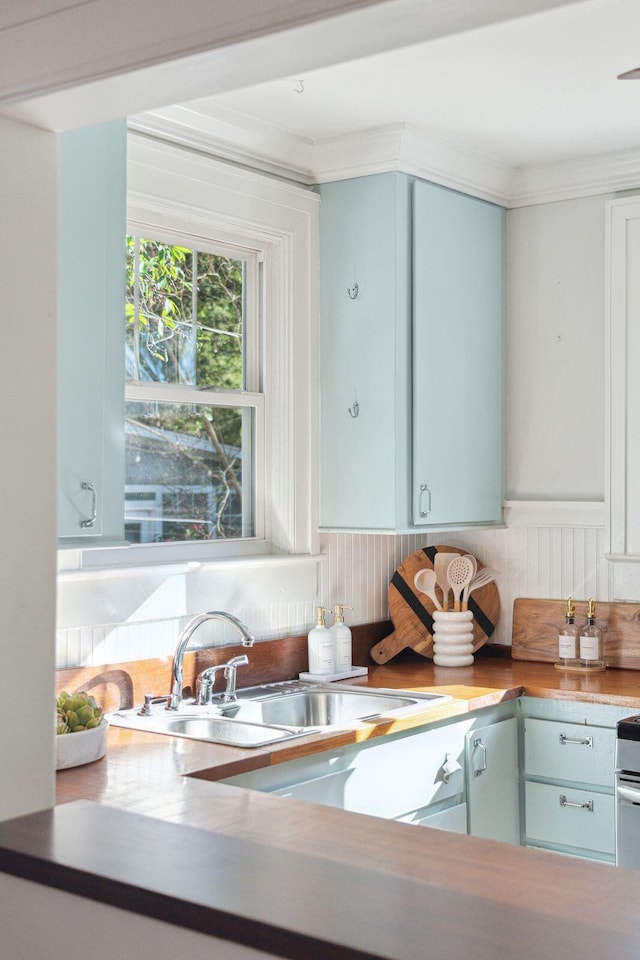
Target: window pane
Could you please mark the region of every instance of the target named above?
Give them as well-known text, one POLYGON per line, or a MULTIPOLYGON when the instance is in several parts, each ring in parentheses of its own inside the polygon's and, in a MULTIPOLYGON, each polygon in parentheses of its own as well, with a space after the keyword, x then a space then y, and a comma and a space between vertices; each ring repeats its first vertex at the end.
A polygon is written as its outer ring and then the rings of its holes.
POLYGON ((126 376, 129 381, 147 381, 185 384, 239 390, 244 388, 243 359, 243 325, 244 321, 243 262, 226 257, 191 250, 182 246, 128 237, 126 312, 126 376))
POLYGON ((126 451, 125 526, 128 541, 138 543, 246 537, 254 535, 251 454, 254 426, 252 409, 130 400, 126 402, 126 451))
POLYGON ((243 263, 225 257, 204 253, 197 253, 197 323, 198 329, 197 352, 197 385, 202 386, 212 386, 218 389, 244 389, 243 360, 243 263))

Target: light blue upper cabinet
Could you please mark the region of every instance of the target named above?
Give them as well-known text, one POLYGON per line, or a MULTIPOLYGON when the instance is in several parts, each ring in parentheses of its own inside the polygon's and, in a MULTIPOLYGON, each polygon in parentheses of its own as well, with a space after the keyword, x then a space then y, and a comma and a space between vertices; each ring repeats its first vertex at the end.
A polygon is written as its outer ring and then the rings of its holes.
POLYGON ((499 521, 501 516, 502 478, 503 235, 504 212, 500 207, 400 174, 388 173, 321 186, 321 526, 334 529, 409 531, 428 526, 499 521))
POLYGON ((61 134, 58 138, 59 261, 58 266, 58 532, 61 547, 123 541, 124 459, 124 321, 126 206, 126 121, 122 120, 61 134))
POLYGON ((501 517, 502 488, 503 322, 503 259, 504 211, 495 205, 418 180, 413 186, 413 520, 416 525, 498 521, 501 517))

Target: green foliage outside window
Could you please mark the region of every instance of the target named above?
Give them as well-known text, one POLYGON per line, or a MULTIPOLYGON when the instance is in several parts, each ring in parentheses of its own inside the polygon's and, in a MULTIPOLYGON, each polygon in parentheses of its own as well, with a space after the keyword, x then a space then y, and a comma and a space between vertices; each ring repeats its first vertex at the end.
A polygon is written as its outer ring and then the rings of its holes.
MULTIPOLYGON (((127 238, 126 343, 126 375, 129 382, 154 382, 241 391, 244 386, 243 341, 243 263, 230 258, 147 239, 127 238)), ((160 531, 153 539, 215 538, 242 535, 242 412, 232 406, 199 406, 194 396, 194 404, 128 404, 128 423, 139 428, 132 435, 137 464, 142 460, 149 474, 146 484, 163 488, 165 505, 195 502, 185 477, 194 470, 208 477, 212 492, 209 499, 216 504, 213 516, 180 509, 189 515, 178 522, 163 518, 160 531), (167 445, 160 457, 152 452, 162 435, 167 445), (204 454, 200 445, 187 440, 191 437, 205 439, 210 453, 204 454)), ((131 484, 137 468, 132 458, 126 483, 131 484)))

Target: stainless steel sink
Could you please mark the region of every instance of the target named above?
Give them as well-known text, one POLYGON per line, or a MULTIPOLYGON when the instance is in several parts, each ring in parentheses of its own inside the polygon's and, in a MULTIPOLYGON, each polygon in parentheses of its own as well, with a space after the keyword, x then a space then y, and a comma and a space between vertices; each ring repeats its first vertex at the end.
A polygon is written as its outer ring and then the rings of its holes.
POLYGON ((186 700, 177 712, 155 706, 151 716, 142 716, 135 710, 119 711, 109 716, 109 722, 118 726, 244 747, 262 746, 332 727, 343 727, 381 717, 397 718, 419 712, 452 699, 444 694, 419 693, 342 685, 287 681, 239 690, 236 701, 226 704, 218 700, 207 706, 198 706, 186 700))
POLYGON ((211 710, 206 711, 192 706, 185 706, 185 710, 174 713, 165 710, 156 712, 149 716, 141 716, 136 709, 119 711, 107 716, 110 724, 136 730, 169 735, 232 746, 251 748, 264 746, 309 733, 309 729, 298 729, 241 721, 224 717, 217 711, 214 716, 211 710))
POLYGON ((401 713, 412 712, 432 702, 440 702, 448 698, 440 695, 417 695, 400 692, 316 684, 309 688, 298 689, 293 683, 263 688, 253 688, 238 692, 238 702, 223 707, 224 715, 266 724, 272 723, 308 727, 344 726, 355 721, 360 722, 389 714, 396 716, 401 713))

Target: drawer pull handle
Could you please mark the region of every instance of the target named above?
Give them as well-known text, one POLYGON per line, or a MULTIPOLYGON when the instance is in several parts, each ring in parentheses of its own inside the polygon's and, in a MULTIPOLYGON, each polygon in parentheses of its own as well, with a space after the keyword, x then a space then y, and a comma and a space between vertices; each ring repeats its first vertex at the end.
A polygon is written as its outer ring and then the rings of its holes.
POLYGON ((560 733, 559 740, 561 745, 573 744, 586 746, 588 748, 593 748, 593 738, 594 737, 590 736, 584 739, 572 739, 567 737, 564 733, 560 733))
POLYGON ((482 751, 480 760, 481 766, 473 768, 473 776, 477 777, 487 770, 487 749, 480 737, 473 740, 472 761, 477 749, 482 751))
POLYGON ((565 795, 560 795, 560 806, 564 808, 569 807, 584 809, 592 813, 594 809, 593 799, 585 802, 574 802, 568 801, 565 795))

